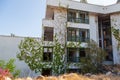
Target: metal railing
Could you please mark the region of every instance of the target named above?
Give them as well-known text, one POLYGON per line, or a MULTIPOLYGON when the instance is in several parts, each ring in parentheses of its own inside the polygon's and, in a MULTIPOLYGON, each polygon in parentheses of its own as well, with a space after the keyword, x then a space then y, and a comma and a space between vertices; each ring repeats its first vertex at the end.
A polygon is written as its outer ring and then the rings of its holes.
POLYGON ((80 57, 71 57, 73 56, 67 58, 67 62, 80 62, 80 57))
POLYGON ((71 41, 80 42, 86 42, 90 40, 89 38, 85 38, 77 37, 67 37, 67 41, 71 41))
POLYGON ((68 21, 71 22, 80 23, 84 23, 89 24, 89 19, 77 18, 68 18, 68 21))

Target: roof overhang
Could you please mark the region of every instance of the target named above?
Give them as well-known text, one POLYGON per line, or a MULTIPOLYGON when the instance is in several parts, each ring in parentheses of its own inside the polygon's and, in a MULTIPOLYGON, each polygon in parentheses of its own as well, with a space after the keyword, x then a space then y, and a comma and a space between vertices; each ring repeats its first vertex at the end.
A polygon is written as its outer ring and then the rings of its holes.
POLYGON ((70 9, 73 9, 86 11, 94 13, 104 14, 108 14, 118 12, 120 12, 120 4, 115 4, 107 6, 102 6, 90 4, 82 3, 76 1, 68 0, 47 0, 47 5, 51 6, 62 7, 70 9))

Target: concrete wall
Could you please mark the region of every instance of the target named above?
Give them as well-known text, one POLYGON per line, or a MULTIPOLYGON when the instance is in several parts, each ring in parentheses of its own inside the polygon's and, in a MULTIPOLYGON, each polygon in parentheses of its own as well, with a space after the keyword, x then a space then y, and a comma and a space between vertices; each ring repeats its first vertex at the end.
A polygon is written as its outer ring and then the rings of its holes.
MULTIPOLYGON (((114 64, 115 64, 119 63, 120 65, 120 50, 117 49, 117 45, 118 43, 116 39, 115 39, 113 35, 112 36, 112 42, 113 46, 112 44, 113 50, 113 54, 114 64)), ((111 27, 115 27, 116 29, 120 29, 120 13, 115 13, 117 14, 112 14, 111 17, 111 27)))
MULTIPOLYGON (((42 24, 43 22, 43 30, 45 26, 52 27, 54 27, 54 34, 58 34, 60 36, 57 36, 60 42, 62 41, 63 44, 66 39, 65 38, 65 34, 67 36, 66 32, 67 33, 66 27, 71 27, 75 28, 88 29, 90 30, 90 39, 91 39, 97 42, 98 43, 99 43, 98 28, 98 16, 96 14, 92 13, 89 12, 89 24, 81 23, 67 22, 67 9, 62 8, 54 7, 54 20, 44 19, 43 20, 42 24)), ((52 7, 54 6, 49 6, 52 7)), ((48 14, 50 13, 45 13, 48 14)), ((43 32, 44 34, 44 29, 43 32)))
POLYGON ((0 36, 0 60, 4 60, 7 61, 12 58, 16 60, 15 63, 15 64, 18 70, 19 69, 21 71, 21 75, 19 76, 24 76, 22 77, 27 76, 29 75, 30 76, 35 76, 34 72, 30 71, 30 70, 26 63, 22 61, 19 61, 16 56, 19 52, 18 44, 19 45, 21 41, 21 40, 25 39, 22 37, 18 37, 4 36, 0 36))
POLYGON ((103 13, 104 11, 104 6, 93 5, 91 4, 81 3, 76 1, 68 0, 47 0, 47 5, 56 6, 60 7, 58 6, 67 7, 71 9, 81 10, 86 11, 98 13, 103 13))
POLYGON ((120 10, 120 4, 115 4, 107 6, 103 6, 95 5, 91 4, 81 3, 77 1, 67 0, 47 0, 47 5, 56 6, 60 7, 59 6, 65 7, 69 7, 67 8, 73 9, 87 11, 95 13, 107 14, 110 13, 119 12, 120 10))
POLYGON ((89 15, 90 25, 89 23, 90 27, 90 39, 91 39, 97 42, 98 43, 99 43, 99 39, 98 30, 98 18, 95 14, 91 14, 89 15))

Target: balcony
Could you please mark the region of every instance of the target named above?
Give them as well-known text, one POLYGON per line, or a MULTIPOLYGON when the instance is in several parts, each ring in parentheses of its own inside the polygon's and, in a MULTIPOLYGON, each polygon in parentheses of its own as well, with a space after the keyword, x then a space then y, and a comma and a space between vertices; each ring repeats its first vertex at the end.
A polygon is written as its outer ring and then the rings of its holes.
POLYGON ((90 40, 89 38, 85 38, 77 37, 67 37, 67 41, 71 41, 78 42, 86 42, 90 40))
POLYGON ((68 18, 68 22, 81 23, 89 24, 89 19, 76 18, 68 18))
POLYGON ((54 20, 50 19, 43 19, 42 22, 43 26, 48 26, 51 27, 49 26, 53 27, 54 25, 54 20))

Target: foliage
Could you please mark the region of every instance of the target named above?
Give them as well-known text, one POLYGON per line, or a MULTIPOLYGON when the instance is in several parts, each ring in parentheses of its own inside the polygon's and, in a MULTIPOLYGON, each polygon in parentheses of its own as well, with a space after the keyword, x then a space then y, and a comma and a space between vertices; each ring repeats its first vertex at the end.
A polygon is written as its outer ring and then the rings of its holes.
POLYGON ((82 58, 81 59, 82 69, 82 73, 98 73, 101 66, 102 66, 102 62, 104 61, 105 57, 105 51, 103 50, 99 47, 98 46, 96 42, 92 40, 91 39, 89 43, 88 41, 88 46, 85 50, 86 54, 86 57, 82 58))
POLYGON ((18 57, 20 61, 21 60, 25 61, 26 64, 27 62, 27 64, 30 68, 32 70, 36 72, 40 72, 42 67, 43 67, 43 64, 41 63, 42 61, 43 47, 44 46, 40 46, 42 45, 36 40, 32 38, 24 38, 26 39, 22 40, 19 46, 20 53, 17 55, 17 59, 18 57))
POLYGON ((115 38, 118 42, 118 48, 120 48, 120 30, 118 29, 114 29, 116 28, 112 27, 112 32, 115 38))
POLYGON ((66 69, 67 65, 66 67, 67 63, 65 66, 65 59, 66 61, 65 54, 65 46, 64 45, 62 46, 58 41, 58 39, 55 39, 54 52, 53 65, 52 66, 53 72, 55 75, 58 74, 56 75, 65 73, 66 69))
POLYGON ((56 75, 61 74, 65 72, 65 67, 64 63, 65 61, 64 56, 65 58, 64 53, 66 52, 64 52, 65 50, 63 45, 59 43, 57 39, 56 38, 54 42, 55 44, 53 46, 53 57, 54 55, 53 60, 52 62, 43 62, 43 44, 39 44, 43 41, 40 41, 40 42, 32 38, 25 38, 23 42, 22 40, 19 46, 20 52, 17 56, 19 59, 20 60, 26 61, 24 62, 27 63, 31 70, 35 71, 36 72, 41 72, 42 68, 52 68, 52 70, 55 76, 56 75))
POLYGON ((18 77, 20 73, 20 71, 16 69, 16 67, 14 63, 16 61, 13 59, 11 59, 7 62, 3 61, 5 60, 0 60, 0 73, 3 75, 10 75, 11 72, 14 77, 18 77))

